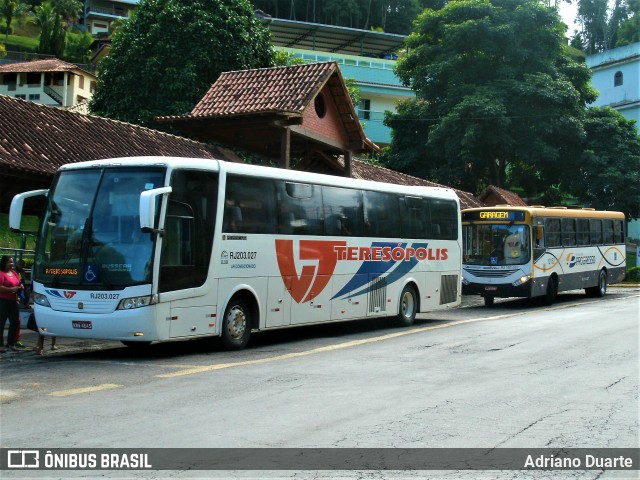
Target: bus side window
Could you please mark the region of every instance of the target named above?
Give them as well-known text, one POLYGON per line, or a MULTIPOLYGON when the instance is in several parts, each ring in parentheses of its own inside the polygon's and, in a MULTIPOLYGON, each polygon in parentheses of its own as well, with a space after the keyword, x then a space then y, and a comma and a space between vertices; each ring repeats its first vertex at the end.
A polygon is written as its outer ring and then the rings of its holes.
POLYGON ((589 221, 586 219, 576 219, 577 227, 577 244, 580 246, 584 246, 589 245, 589 221))
POLYGON ((545 221, 545 238, 546 244, 548 248, 552 248, 561 246, 562 244, 561 240, 560 219, 556 218, 546 218, 545 221))
POLYGON ((603 245, 602 225, 602 221, 598 219, 589 219, 590 227, 590 243, 593 245, 603 245))
POLYGON ((603 220, 603 238, 604 244, 612 244, 614 239, 614 233, 613 222, 614 221, 606 219, 608 220, 603 220))
POLYGON ((624 244, 625 242, 624 228, 623 221, 619 220, 615 220, 614 223, 614 239, 613 243, 619 243, 624 244))
POLYGON ((572 218, 562 218, 561 222, 562 230, 562 246, 576 246, 576 233, 575 220, 572 218))

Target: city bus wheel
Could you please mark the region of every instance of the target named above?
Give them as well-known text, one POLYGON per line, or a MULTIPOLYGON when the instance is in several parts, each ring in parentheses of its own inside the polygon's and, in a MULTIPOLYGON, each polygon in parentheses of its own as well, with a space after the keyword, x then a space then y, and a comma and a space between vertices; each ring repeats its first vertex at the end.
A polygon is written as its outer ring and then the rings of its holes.
POLYGON ((487 295, 485 296, 484 297, 484 302, 485 306, 490 307, 494 305, 494 301, 495 299, 493 296, 487 295))
POLYGON ((400 326, 410 326, 414 323, 418 307, 417 296, 415 290, 412 286, 408 285, 404 287, 400 299, 399 312, 396 318, 397 322, 400 326))
POLYGON ((229 350, 238 350, 244 348, 248 343, 251 333, 251 310, 248 304, 244 299, 238 298, 233 298, 229 304, 225 312, 222 327, 222 334, 221 334, 223 345, 229 350))
POLYGON ((585 289, 586 294, 591 297, 601 297, 605 296, 607 289, 607 274, 604 269, 600 271, 598 279, 598 285, 594 287, 590 287, 585 289))
POLYGON ((548 281, 546 293, 544 297, 544 303, 547 307, 551 305, 555 302, 557 295, 557 281, 555 276, 551 276, 548 281))
POLYGON ((135 341, 122 341, 122 344, 135 351, 141 351, 145 350, 150 346, 151 342, 149 341, 141 341, 143 342, 135 341))

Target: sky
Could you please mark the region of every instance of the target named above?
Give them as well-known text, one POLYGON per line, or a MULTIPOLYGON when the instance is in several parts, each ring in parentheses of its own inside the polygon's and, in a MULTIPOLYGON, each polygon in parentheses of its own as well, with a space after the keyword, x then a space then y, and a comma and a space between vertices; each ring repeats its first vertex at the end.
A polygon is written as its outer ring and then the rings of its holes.
POLYGON ((566 31, 567 36, 573 36, 573 31, 578 27, 573 23, 576 17, 577 7, 574 3, 569 4, 564 1, 560 3, 560 14, 564 22, 568 26, 567 33, 566 31))

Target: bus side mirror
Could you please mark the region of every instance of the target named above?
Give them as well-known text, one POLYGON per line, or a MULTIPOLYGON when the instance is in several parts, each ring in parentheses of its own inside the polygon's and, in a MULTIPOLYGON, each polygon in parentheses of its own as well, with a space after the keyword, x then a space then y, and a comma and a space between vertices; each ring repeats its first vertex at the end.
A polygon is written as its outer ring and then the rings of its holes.
POLYGON ((140 194, 139 214, 140 220, 140 227, 142 231, 149 232, 158 232, 154 227, 156 198, 161 195, 167 195, 172 192, 172 187, 162 187, 160 188, 145 191, 140 194))
POLYGON ((544 235, 544 231, 542 226, 534 226, 534 231, 535 239, 539 241, 540 241, 543 239, 544 235))
POLYGON ((16 232, 20 232, 20 228, 24 201, 25 199, 37 196, 47 196, 49 191, 48 189, 41 189, 18 194, 13 197, 10 208, 9 223, 10 230, 16 232))

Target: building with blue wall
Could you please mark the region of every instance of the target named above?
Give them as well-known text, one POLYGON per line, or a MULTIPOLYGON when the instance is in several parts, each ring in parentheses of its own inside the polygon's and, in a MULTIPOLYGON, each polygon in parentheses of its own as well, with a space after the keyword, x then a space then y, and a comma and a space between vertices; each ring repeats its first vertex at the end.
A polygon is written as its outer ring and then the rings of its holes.
POLYGON ((401 81, 393 72, 397 57, 397 52, 404 47, 405 36, 394 34, 288 20, 263 16, 262 19, 272 32, 272 41, 276 49, 286 51, 308 63, 332 61, 338 63, 343 77, 347 79, 353 79, 360 90, 361 98, 359 105, 355 105, 358 116, 365 130, 367 137, 379 145, 385 145, 391 142, 391 130, 383 125, 384 111, 395 111, 397 101, 415 96, 410 88, 402 85, 401 81))
POLYGON ((592 71, 592 85, 599 91, 599 96, 592 106, 608 106, 615 109, 629 119, 634 119, 640 126, 640 42, 632 44, 585 57, 586 63, 592 71))

